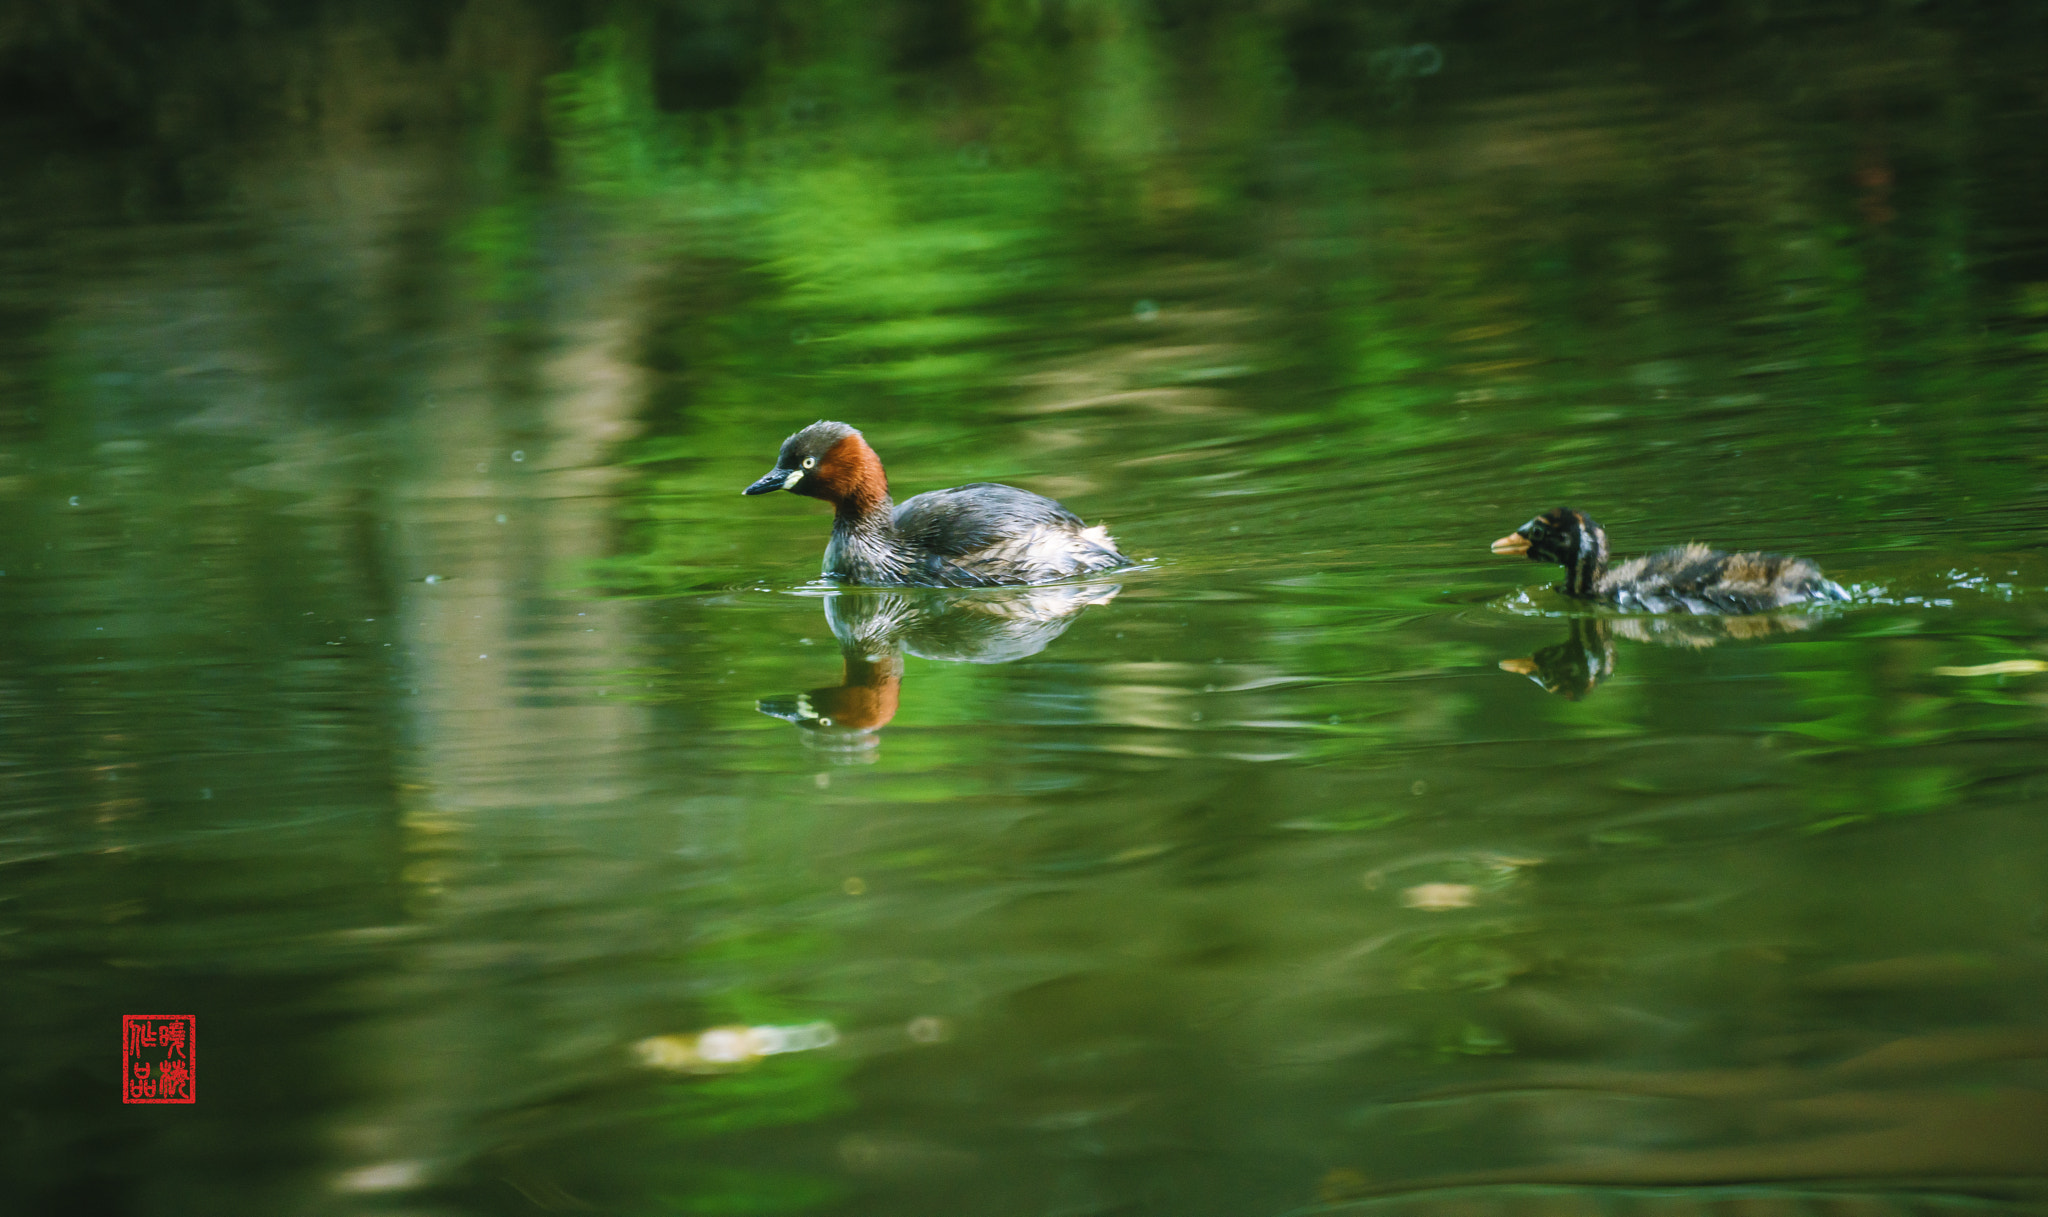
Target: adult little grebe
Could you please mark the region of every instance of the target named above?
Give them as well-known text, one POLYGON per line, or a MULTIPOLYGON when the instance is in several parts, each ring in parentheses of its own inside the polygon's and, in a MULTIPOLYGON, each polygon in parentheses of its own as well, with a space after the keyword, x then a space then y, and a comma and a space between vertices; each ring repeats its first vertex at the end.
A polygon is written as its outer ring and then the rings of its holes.
POLYGON ((1695 543, 1636 558, 1609 569, 1605 531, 1585 513, 1562 507, 1535 517, 1515 532, 1492 543, 1493 553, 1527 555, 1531 560, 1561 563, 1568 573, 1562 589, 1569 595, 1604 601, 1628 610, 1653 613, 1756 613, 1799 604, 1848 600, 1848 594, 1806 559, 1758 552, 1723 553, 1695 543))
POLYGON ((774 468, 742 492, 750 496, 785 490, 833 503, 836 517, 822 566, 824 576, 855 584, 971 587, 1039 583, 1102 572, 1130 565, 1102 526, 1091 528, 1056 501, 1018 488, 992 483, 976 483, 919 495, 893 506, 881 462, 857 430, 840 422, 818 421, 785 439, 774 468))

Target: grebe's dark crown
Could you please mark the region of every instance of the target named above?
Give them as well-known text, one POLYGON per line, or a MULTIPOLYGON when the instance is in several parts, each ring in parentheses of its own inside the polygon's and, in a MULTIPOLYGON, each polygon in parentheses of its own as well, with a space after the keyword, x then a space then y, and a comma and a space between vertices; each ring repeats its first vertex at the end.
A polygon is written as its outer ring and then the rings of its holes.
POLYGON ((1531 559, 1559 562, 1568 566, 1587 549, 1597 547, 1605 534, 1600 525, 1585 513, 1568 507, 1558 507, 1533 518, 1516 531, 1529 541, 1528 555, 1531 559))
POLYGON ((778 467, 789 469, 801 467, 802 460, 807 457, 822 459, 835 445, 846 437, 861 434, 854 428, 841 422, 826 420, 819 420, 790 435, 781 445, 777 463, 778 467))
POLYGON ((865 452, 867 464, 873 464, 872 454, 856 429, 841 422, 820 419, 783 440, 774 468, 743 490, 743 494, 756 495, 786 490, 815 497, 829 497, 846 492, 848 484, 857 484, 867 472, 858 458, 852 462, 853 483, 845 481, 847 454, 841 453, 840 483, 835 486, 828 474, 835 471, 824 468, 835 449, 850 438, 855 440, 854 453, 865 452))

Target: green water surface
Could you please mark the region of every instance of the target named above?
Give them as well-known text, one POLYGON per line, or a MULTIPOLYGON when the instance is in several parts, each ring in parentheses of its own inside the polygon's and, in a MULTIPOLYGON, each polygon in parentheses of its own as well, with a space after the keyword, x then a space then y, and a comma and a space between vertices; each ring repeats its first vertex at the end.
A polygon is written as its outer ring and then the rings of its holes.
POLYGON ((2048 1200, 2048 25, 2022 5, 1082 4, 539 7, 477 3, 201 21, 23 18, 0 53, 25 101, 7 126, 0 221, 0 1175, 18 1212, 77 1214, 1275 1215, 1313 1208, 1410 1214, 2043 1212, 2048 1200), (1033 488, 1108 526, 1142 567, 1058 594, 838 593, 815 582, 830 515, 797 497, 740 498, 788 432, 819 417, 863 427, 899 496, 980 479, 1033 488), (1560 502, 1597 514, 1621 555, 1692 540, 1808 555, 1853 592, 1842 607, 1738 623, 1603 618, 1547 589, 1553 570, 1489 554, 1488 542, 1560 502), (140 1012, 196 1016, 197 1103, 122 1105, 119 1019, 140 1012), (153 37, 169 48, 123 92, 100 75, 153 37))

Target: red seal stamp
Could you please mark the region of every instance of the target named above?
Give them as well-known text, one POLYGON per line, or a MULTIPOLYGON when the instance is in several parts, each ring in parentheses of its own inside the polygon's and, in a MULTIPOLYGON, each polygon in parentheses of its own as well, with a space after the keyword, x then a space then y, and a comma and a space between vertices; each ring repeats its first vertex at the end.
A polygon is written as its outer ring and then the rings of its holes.
POLYGON ((195 1054, 196 1017, 191 1015, 124 1015, 123 1020, 123 1103, 195 1103, 196 1090, 195 1054))

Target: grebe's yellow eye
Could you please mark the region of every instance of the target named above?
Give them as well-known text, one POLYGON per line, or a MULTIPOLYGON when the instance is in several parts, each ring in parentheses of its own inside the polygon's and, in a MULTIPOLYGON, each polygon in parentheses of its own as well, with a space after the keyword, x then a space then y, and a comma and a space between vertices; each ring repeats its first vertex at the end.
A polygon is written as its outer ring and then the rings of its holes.
POLYGON ((813 457, 806 457, 802 463, 803 467, 807 469, 815 467, 817 463, 817 458, 813 457))

